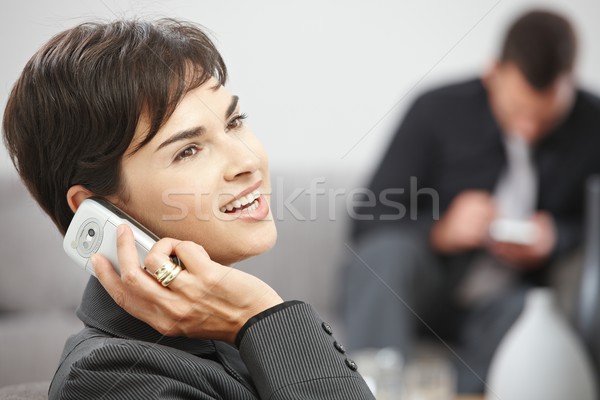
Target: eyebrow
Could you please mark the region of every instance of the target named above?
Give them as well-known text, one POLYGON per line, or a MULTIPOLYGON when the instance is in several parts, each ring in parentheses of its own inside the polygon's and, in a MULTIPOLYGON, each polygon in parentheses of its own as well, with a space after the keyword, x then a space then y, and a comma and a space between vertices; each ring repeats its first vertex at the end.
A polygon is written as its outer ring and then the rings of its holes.
POLYGON ((232 115, 236 108, 239 100, 239 96, 232 96, 230 104, 226 112, 225 119, 229 118, 232 115))
POLYGON ((167 146, 179 141, 193 139, 201 136, 205 133, 206 129, 202 126, 199 126, 181 131, 175 134, 168 139, 161 143, 155 151, 156 152, 167 146))
MULTIPOLYGON (((155 151, 156 152, 167 146, 179 141, 187 140, 196 138, 202 136, 206 132, 206 128, 203 126, 197 126, 192 128, 181 131, 173 135, 169 138, 160 144, 155 151)), ((232 96, 231 101, 226 111, 225 118, 226 119, 232 115, 236 108, 239 100, 239 96, 232 96)))

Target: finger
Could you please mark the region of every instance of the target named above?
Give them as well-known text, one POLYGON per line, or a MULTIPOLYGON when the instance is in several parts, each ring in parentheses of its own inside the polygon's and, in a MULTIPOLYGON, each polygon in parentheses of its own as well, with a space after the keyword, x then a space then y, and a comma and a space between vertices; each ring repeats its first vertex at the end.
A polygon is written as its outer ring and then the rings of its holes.
POLYGON ((157 304, 173 301, 172 293, 158 285, 155 277, 142 270, 139 260, 139 255, 136 248, 134 235, 130 227, 125 224, 118 226, 117 250, 121 271, 121 282, 124 296, 129 300, 129 307, 136 310, 135 312, 145 314, 148 310, 143 306, 132 299, 147 301, 157 304))
POLYGON ((145 264, 150 271, 155 272, 164 262, 168 260, 170 255, 176 255, 186 270, 192 274, 197 275, 205 272, 206 266, 212 262, 208 254, 202 246, 190 241, 181 241, 170 238, 163 238, 155 244, 145 259, 145 264))
POLYGON ((511 263, 520 263, 523 259, 527 257, 527 252, 528 248, 522 245, 510 243, 497 243, 496 251, 495 249, 494 253, 495 255, 502 258, 511 263))
POLYGON ((178 243, 180 243, 180 240, 169 238, 163 238, 156 242, 152 247, 149 252, 146 256, 144 260, 144 264, 150 273, 151 271, 152 275, 163 263, 171 259, 171 257, 175 252, 175 248, 178 243))
POLYGON ((492 241, 489 248, 491 253, 497 256, 503 256, 508 253, 507 252, 504 243, 495 241, 492 241))
POLYGON ((175 246, 174 249, 175 253, 186 266, 186 267, 190 272, 195 275, 203 276, 215 269, 211 268, 217 263, 212 262, 209 255, 203 247, 191 241, 182 241, 175 246))
POLYGON ((130 227, 125 224, 120 224, 117 229, 117 255, 121 272, 122 274, 124 269, 129 270, 134 269, 140 269, 140 265, 134 237, 130 227))
POLYGON ((507 244, 502 242, 493 242, 492 247, 492 248, 495 252, 499 254, 503 254, 508 252, 507 244))
POLYGON ((117 257, 118 257, 121 280, 124 283, 128 286, 150 286, 148 285, 139 285, 140 282, 147 282, 151 278, 146 272, 142 271, 139 260, 139 256, 137 250, 134 237, 130 227, 125 224, 118 225, 117 234, 117 257))
POLYGON ((126 298, 126 291, 119 275, 118 275, 110 261, 100 254, 94 254, 90 259, 96 276, 102 285, 117 304, 122 308, 126 308, 127 299, 126 298))
POLYGON ((224 266, 212 261, 209 255, 202 246, 190 241, 183 241, 174 247, 176 254, 186 266, 197 286, 200 282, 207 288, 213 288, 221 282, 228 274, 236 271, 235 269, 224 266))
MULTIPOLYGON (((148 297, 150 297, 155 304, 161 302, 168 304, 175 300, 171 298, 165 298, 159 293, 149 293, 153 291, 142 288, 134 288, 128 287, 117 273, 108 259, 99 254, 95 254, 90 258, 97 278, 118 306, 140 320, 147 321, 150 325, 155 326, 160 322, 160 316, 157 316, 154 308, 148 308, 148 297), (140 294, 146 294, 146 296, 139 297, 140 294)), ((145 285, 157 290, 160 290, 153 285, 145 285)), ((160 292, 169 294, 169 291, 160 291, 160 292)), ((141 274, 147 275, 145 272, 141 274)))
MULTIPOLYGON (((171 257, 173 254, 177 255, 175 250, 177 246, 181 241, 176 239, 168 238, 163 238, 154 244, 154 245, 144 260, 144 263, 148 271, 153 274, 164 265, 167 263, 172 263, 171 257)), ((185 270, 188 264, 184 263, 178 255, 182 269, 184 268, 168 286, 171 289, 177 291, 183 289, 184 286, 190 283, 190 279, 189 272, 185 270)), ((159 283, 154 275, 156 282, 159 283)))

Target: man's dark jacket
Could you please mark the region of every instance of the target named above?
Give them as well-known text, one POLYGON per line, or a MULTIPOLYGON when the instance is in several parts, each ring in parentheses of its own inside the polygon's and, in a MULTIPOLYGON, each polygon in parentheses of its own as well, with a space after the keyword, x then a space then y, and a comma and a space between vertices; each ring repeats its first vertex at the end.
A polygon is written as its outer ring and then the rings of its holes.
MULTIPOLYGON (((427 188, 434 189, 439 196, 439 216, 443 214, 456 195, 466 190, 475 189, 493 192, 506 161, 503 134, 492 113, 486 90, 481 80, 477 79, 433 90, 419 97, 408 112, 393 138, 369 186, 377 199, 375 206, 363 206, 357 210, 360 220, 354 219, 353 236, 358 239, 371 229, 404 225, 429 226, 434 222, 436 201, 427 188), (380 193, 386 189, 384 200, 380 201, 380 193)), ((558 233, 557 244, 552 258, 565 254, 581 242, 584 216, 585 183, 588 176, 600 173, 600 98, 578 89, 574 104, 567 117, 534 145, 533 154, 539 177, 537 209, 549 212, 554 217, 558 233)))

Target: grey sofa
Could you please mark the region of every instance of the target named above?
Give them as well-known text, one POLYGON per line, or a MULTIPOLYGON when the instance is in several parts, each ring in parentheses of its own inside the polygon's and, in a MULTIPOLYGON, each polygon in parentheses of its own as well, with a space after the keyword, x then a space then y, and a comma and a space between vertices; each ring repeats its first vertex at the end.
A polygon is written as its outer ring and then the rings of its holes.
POLYGON ((37 382, 21 384, 11 385, 1 388, 0 389, 0 400, 47 400, 48 396, 47 394, 49 382, 43 381, 45 382, 37 382))

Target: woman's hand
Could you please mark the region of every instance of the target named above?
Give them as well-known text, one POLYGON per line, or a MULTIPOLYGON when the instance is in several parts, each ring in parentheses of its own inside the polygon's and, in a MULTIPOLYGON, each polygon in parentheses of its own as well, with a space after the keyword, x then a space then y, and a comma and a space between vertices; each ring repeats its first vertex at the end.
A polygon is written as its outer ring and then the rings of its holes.
POLYGON ((128 226, 120 225, 118 229, 117 247, 121 275, 119 276, 109 261, 98 253, 91 258, 98 279, 117 304, 133 316, 147 323, 162 334, 170 336, 183 336, 200 339, 213 339, 234 343, 237 334, 243 325, 256 314, 282 302, 278 294, 269 286, 258 278, 233 268, 224 266, 212 261, 204 249, 195 243, 166 238, 157 242, 145 258, 144 263, 147 269, 153 273, 174 253, 186 267, 165 289, 155 278, 144 271, 140 266, 132 232, 128 226))

